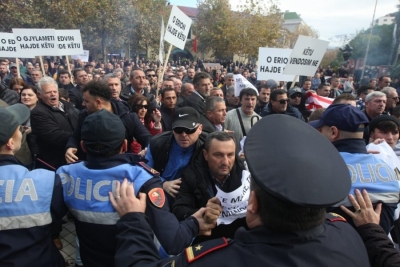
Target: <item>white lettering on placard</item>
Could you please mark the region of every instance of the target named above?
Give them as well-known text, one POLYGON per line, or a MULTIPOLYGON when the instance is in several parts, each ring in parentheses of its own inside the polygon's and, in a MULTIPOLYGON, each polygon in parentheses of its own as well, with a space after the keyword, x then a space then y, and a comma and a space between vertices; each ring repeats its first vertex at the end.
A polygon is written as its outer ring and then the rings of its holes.
MULTIPOLYGON (((4 198, 4 202, 6 203, 17 202, 21 202, 25 196, 29 197, 31 201, 36 201, 38 200, 38 196, 35 185, 32 178, 24 178, 21 184, 18 189, 17 193, 13 201, 13 193, 15 182, 14 180, 7 180, 6 185, 4 198)), ((0 180, 0 186, 3 186, 5 182, 4 180, 0 180)), ((3 201, 1 197, 0 198, 0 204, 3 201)))

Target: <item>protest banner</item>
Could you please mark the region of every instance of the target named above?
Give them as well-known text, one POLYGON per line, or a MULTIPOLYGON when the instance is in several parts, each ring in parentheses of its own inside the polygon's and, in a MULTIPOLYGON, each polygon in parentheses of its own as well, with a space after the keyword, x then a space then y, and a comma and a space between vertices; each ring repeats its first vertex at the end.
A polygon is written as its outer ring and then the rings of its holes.
POLYGON ((267 80, 271 79, 277 81, 293 81, 296 75, 289 75, 283 74, 285 67, 293 50, 289 49, 275 48, 271 48, 259 47, 258 63, 258 67, 257 80, 267 80))
POLYGON ((235 87, 235 96, 239 96, 241 90, 246 88, 250 88, 254 89, 257 93, 257 95, 259 94, 258 91, 254 85, 250 83, 247 79, 240 74, 236 74, 234 75, 235 87))
POLYGON ((217 225, 224 224, 230 224, 237 219, 246 217, 248 201, 250 194, 250 174, 247 170, 243 170, 242 175, 242 185, 238 188, 231 192, 224 192, 217 187, 217 192, 216 196, 221 202, 222 211, 217 221, 217 225))
POLYGON ((16 41, 18 56, 25 58, 30 58, 35 56, 58 55, 58 51, 56 37, 56 33, 55 29, 13 29, 13 33, 16 41))
POLYGON ((83 50, 83 53, 81 54, 75 55, 71 55, 71 58, 75 60, 78 60, 79 59, 85 62, 88 62, 89 60, 89 50, 83 50))
POLYGON ((164 38, 164 40, 168 42, 172 45, 181 49, 184 50, 185 45, 189 31, 191 26, 192 20, 176 6, 174 5, 171 10, 171 13, 168 22, 164 38))
POLYGON ((13 33, 8 33, 0 32, 0 57, 12 57, 14 58, 18 56, 17 51, 17 47, 13 33))
POLYGON ((210 67, 212 69, 216 69, 214 68, 221 69, 221 64, 219 63, 203 63, 204 68, 210 67))
POLYGON ((301 75, 313 77, 320 63, 329 44, 329 42, 305 36, 300 35, 296 42, 289 59, 285 67, 283 74, 301 75))
POLYGON ((57 42, 58 54, 59 56, 74 55, 79 55, 84 53, 83 48, 80 30, 56 30, 57 42))

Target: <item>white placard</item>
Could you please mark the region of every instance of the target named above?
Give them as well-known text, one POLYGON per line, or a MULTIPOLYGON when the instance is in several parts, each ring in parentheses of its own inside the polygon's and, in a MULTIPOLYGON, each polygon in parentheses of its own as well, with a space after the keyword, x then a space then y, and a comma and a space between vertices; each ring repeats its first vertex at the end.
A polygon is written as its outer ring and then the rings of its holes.
POLYGON ((164 40, 177 47, 184 50, 185 45, 192 21, 188 16, 181 11, 178 7, 174 5, 171 10, 171 13, 168 22, 164 38, 164 40))
POLYGON ((234 75, 235 87, 235 96, 239 96, 242 89, 249 88, 250 88, 254 89, 257 93, 257 95, 259 94, 258 91, 255 86, 251 83, 244 77, 240 74, 236 74, 234 75))
POLYGON ((217 187, 217 192, 216 196, 221 202, 222 211, 217 221, 217 225, 224 224, 230 224, 237 219, 246 217, 248 201, 250 194, 250 174, 247 170, 243 170, 242 175, 242 181, 241 179, 242 185, 238 188, 231 192, 224 192, 217 187))
POLYGON ((300 35, 298 38, 288 62, 283 73, 285 74, 300 75, 309 76, 313 77, 324 55, 329 44, 329 42, 305 36, 300 35))
POLYGON ((13 33, 8 33, 0 32, 0 57, 11 57, 15 58, 18 57, 15 39, 13 33))
POLYGON ((55 29, 13 29, 13 33, 15 37, 16 45, 17 45, 18 57, 24 58, 26 57, 41 56, 54 55, 58 55, 58 51, 56 37, 56 33, 55 29))
POLYGON ((83 50, 83 54, 75 55, 71 55, 71 58, 75 60, 81 59, 84 62, 88 62, 89 60, 89 50, 83 50))
POLYGON ((58 55, 62 56, 65 55, 79 55, 84 53, 83 48, 80 30, 56 30, 57 41, 58 55))
POLYGON ((260 47, 259 50, 258 61, 258 65, 257 80, 267 80, 272 79, 278 81, 293 81, 295 76, 296 75, 287 75, 283 74, 285 67, 289 60, 292 50, 290 49, 272 48, 268 48, 260 47))

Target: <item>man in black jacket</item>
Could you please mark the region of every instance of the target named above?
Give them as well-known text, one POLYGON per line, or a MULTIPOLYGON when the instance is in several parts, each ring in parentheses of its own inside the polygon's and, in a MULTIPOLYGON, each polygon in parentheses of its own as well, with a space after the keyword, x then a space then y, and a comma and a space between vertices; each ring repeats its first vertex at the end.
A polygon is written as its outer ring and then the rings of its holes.
POLYGON ((235 150, 236 146, 233 137, 227 133, 223 132, 212 132, 207 137, 203 149, 198 149, 196 154, 190 164, 183 172, 181 187, 177 195, 173 206, 172 211, 179 220, 184 220, 202 207, 210 205, 216 201, 215 196, 220 199, 222 206, 222 210, 226 218, 221 220, 216 228, 212 230, 211 236, 206 237, 204 236, 198 237, 194 240, 194 244, 207 240, 223 237, 232 238, 235 232, 239 227, 246 226, 245 219, 244 219, 249 190, 245 186, 238 190, 235 196, 233 192, 244 184, 250 173, 244 172, 244 165, 236 155, 235 150), (233 214, 229 214, 229 210, 235 208, 231 205, 231 199, 225 199, 224 196, 230 193, 233 194, 230 198, 235 199, 235 207, 239 206, 244 208, 241 213, 233 214), (239 200, 235 198, 239 196, 239 200))
POLYGON ((289 115, 304 121, 302 115, 298 109, 289 105, 289 99, 286 90, 282 89, 276 89, 274 90, 273 90, 270 96, 270 101, 264 108, 261 113, 261 116, 264 117, 268 115, 275 114, 284 114, 289 115))
POLYGON ((146 97, 148 100, 150 107, 150 111, 154 110, 158 106, 157 103, 153 94, 148 93, 148 91, 144 89, 145 87, 145 82, 146 78, 144 73, 141 69, 136 69, 131 72, 130 79, 130 84, 126 86, 126 87, 122 89, 120 97, 122 100, 127 101, 132 95, 136 94, 140 94, 146 97))
POLYGON ((195 86, 195 91, 185 99, 186 105, 187 106, 194 108, 200 115, 205 113, 205 103, 206 99, 210 94, 210 92, 213 87, 213 86, 210 80, 210 76, 209 74, 204 72, 200 72, 195 75, 193 80, 194 88, 195 86))
POLYGON ((204 113, 201 117, 201 121, 203 126, 203 132, 212 133, 210 132, 220 131, 224 131, 224 126, 226 115, 227 115, 225 102, 224 99, 219 97, 213 96, 214 97, 210 97, 206 100, 205 115, 204 113))
POLYGON ((76 129, 73 134, 69 139, 65 147, 66 149, 65 158, 68 164, 76 161, 79 159, 83 160, 86 157, 82 150, 77 151, 80 148, 79 143, 81 139, 81 128, 84 121, 87 116, 99 110, 104 109, 119 116, 124 124, 126 131, 126 138, 128 141, 128 147, 129 149, 134 137, 143 147, 147 146, 152 136, 149 132, 143 125, 137 116, 137 114, 130 111, 129 107, 126 102, 112 99, 112 93, 110 88, 104 82, 98 81, 91 81, 85 86, 83 90, 84 106, 87 110, 82 111, 79 115, 78 123, 76 129))
POLYGON ((51 77, 45 77, 39 80, 39 85, 40 99, 37 105, 31 112, 31 122, 32 132, 36 137, 39 153, 38 158, 50 165, 51 166, 42 166, 42 167, 53 170, 65 164, 63 151, 68 140, 71 136, 78 123, 78 115, 72 104, 59 100, 58 87, 56 82, 51 77))
POLYGON ((75 83, 77 84, 76 87, 70 89, 69 91, 70 101, 76 108, 80 110, 84 109, 83 102, 82 88, 89 82, 88 77, 86 71, 83 69, 74 69, 73 75, 74 77, 75 83))

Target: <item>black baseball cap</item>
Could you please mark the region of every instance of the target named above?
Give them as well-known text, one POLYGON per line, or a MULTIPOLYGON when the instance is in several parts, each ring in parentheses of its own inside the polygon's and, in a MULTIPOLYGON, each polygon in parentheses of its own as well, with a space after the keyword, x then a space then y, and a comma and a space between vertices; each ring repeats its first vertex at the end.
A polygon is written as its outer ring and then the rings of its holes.
POLYGON ((373 132, 379 123, 385 121, 390 121, 394 122, 397 126, 399 129, 400 127, 400 123, 398 119, 392 116, 388 115, 380 115, 371 120, 371 121, 369 125, 369 131, 370 133, 373 132))
POLYGON ((30 111, 28 107, 22 104, 15 104, 8 107, 0 107, 0 120, 1 124, 0 131, 0 146, 2 146, 7 143, 7 142, 13 135, 17 128, 28 120, 30 116, 30 111))
POLYGON ((366 115, 362 111, 355 107, 349 104, 335 104, 329 106, 323 113, 320 119, 308 123, 315 128, 319 128, 323 126, 334 126, 343 131, 352 132, 362 131, 365 129, 358 127, 362 124, 368 125, 369 121, 366 115))
POLYGON ((252 127, 247 136, 244 147, 246 161, 253 180, 261 189, 275 197, 297 205, 318 208, 328 207, 343 200, 351 190, 351 177, 346 164, 336 148, 321 134, 306 123, 293 117, 281 114, 275 114, 263 118, 252 127))
POLYGON ((88 116, 83 123, 81 130, 81 138, 89 154, 93 154, 102 155, 106 154, 120 147, 123 142, 125 138, 125 127, 123 123, 119 117, 104 109, 103 109, 88 116), (101 145, 99 149, 94 149, 93 146, 89 147, 88 145, 101 145))
POLYGON ((180 127, 186 128, 189 129, 193 129, 197 126, 196 125, 200 123, 200 116, 198 112, 193 108, 189 107, 183 107, 175 110, 173 117, 172 128, 173 129, 180 127))

